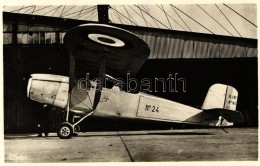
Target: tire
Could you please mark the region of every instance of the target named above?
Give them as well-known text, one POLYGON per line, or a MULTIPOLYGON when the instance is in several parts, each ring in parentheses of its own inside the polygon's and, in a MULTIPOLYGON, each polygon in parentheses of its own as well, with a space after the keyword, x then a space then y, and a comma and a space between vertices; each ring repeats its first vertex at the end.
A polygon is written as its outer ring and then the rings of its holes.
POLYGON ((67 139, 71 138, 74 132, 74 128, 73 128, 72 124, 71 124, 67 122, 64 122, 60 124, 57 131, 57 134, 60 139, 67 139))

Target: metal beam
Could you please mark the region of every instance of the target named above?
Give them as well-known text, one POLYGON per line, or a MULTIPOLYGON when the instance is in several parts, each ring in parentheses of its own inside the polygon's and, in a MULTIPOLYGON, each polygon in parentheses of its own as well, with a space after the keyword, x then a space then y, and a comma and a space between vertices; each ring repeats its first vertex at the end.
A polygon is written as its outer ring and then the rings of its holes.
POLYGON ((109 15, 108 13, 109 5, 97 5, 98 13, 98 21, 101 23, 108 24, 109 22, 109 15))

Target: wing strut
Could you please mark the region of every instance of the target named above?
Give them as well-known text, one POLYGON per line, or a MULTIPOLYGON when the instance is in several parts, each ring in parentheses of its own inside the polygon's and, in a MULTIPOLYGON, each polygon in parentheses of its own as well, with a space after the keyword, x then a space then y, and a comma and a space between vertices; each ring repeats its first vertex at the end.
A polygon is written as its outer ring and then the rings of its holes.
POLYGON ((105 58, 102 58, 100 62, 99 73, 97 82, 95 95, 93 105, 93 110, 95 110, 100 100, 102 91, 102 88, 105 76, 105 58))
POLYGON ((75 67, 75 57, 73 55, 73 46, 69 46, 67 47, 68 51, 70 60, 69 73, 69 95, 66 111, 66 122, 70 121, 69 120, 69 115, 71 100, 71 95, 74 83, 75 67))
POLYGON ((69 90, 70 94, 73 88, 74 83, 75 79, 74 81, 75 77, 74 79, 75 71, 75 58, 71 52, 70 55, 70 64, 69 79, 69 90))

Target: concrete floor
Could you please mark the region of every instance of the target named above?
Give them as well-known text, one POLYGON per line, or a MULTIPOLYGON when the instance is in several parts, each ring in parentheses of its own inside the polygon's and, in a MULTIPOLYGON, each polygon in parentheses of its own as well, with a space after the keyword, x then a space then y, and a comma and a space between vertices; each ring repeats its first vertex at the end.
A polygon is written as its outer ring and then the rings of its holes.
POLYGON ((84 162, 127 162, 150 161, 254 161, 258 160, 258 128, 229 128, 225 129, 230 133, 226 133, 221 129, 199 129, 177 130, 135 131, 113 132, 93 132, 79 133, 78 136, 68 140, 62 140, 57 137, 56 133, 51 133, 49 137, 36 137, 36 134, 26 135, 5 135, 5 163, 16 162, 22 163, 27 162, 84 162))

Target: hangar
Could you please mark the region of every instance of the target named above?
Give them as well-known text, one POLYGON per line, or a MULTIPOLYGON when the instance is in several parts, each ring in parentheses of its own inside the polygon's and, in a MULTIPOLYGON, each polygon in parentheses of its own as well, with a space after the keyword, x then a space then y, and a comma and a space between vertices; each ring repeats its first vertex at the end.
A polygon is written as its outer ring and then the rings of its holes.
MULTIPOLYGON (((185 104, 197 107, 201 106, 208 89, 214 83, 222 83, 234 86, 239 91, 239 96, 237 109, 245 115, 247 122, 241 126, 258 126, 258 82, 257 71, 258 67, 257 62, 257 39, 191 32, 150 27, 144 27, 132 25, 109 23, 109 24, 123 28, 134 33, 148 43, 151 50, 150 56, 136 77, 141 78, 146 77, 151 78, 162 77, 166 78, 169 74, 176 73, 181 77, 186 79, 187 87, 186 92, 164 93, 160 90, 151 92, 151 94, 179 102, 185 104)), ((5 133, 34 132, 36 127, 35 113, 34 110, 41 109, 40 105, 30 100, 26 96, 26 88, 28 79, 32 73, 46 73, 64 75, 68 75, 69 69, 69 61, 63 43, 63 38, 67 30, 80 24, 93 23, 92 21, 55 17, 16 13, 14 12, 3 12, 3 17, 4 27, 3 31, 4 37, 4 51, 3 55, 4 63, 4 129, 5 133)), ((96 120, 92 119, 87 122, 88 129, 94 129, 98 126, 103 129, 106 128, 110 129, 112 128, 123 129, 117 123, 113 124, 103 120, 96 120)), ((54 131, 56 126, 61 121, 61 115, 59 111, 53 111, 51 116, 50 123, 54 131)), ((126 128, 138 128, 141 122, 133 122, 136 126, 129 122, 126 124, 126 128)), ((157 124, 141 124, 146 127, 161 127, 157 124)))

